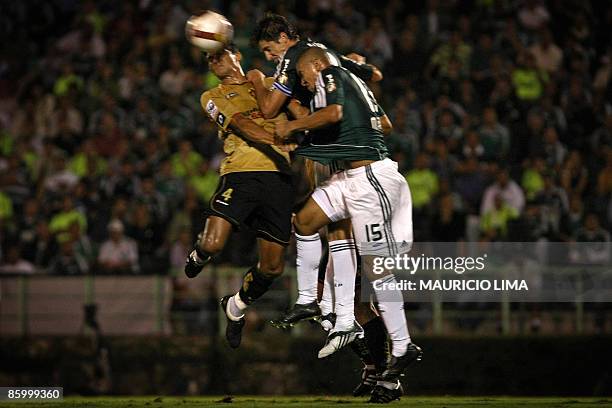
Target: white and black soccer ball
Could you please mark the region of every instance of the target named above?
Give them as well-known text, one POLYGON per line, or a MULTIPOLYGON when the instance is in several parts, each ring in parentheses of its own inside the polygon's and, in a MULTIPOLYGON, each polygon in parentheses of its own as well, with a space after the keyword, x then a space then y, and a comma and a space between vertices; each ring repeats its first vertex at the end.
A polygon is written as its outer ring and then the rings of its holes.
POLYGON ((232 42, 234 33, 233 27, 226 17, 218 13, 210 11, 207 11, 200 15, 191 16, 186 23, 185 30, 187 39, 195 46, 208 53, 214 53, 220 50, 226 45, 232 42))

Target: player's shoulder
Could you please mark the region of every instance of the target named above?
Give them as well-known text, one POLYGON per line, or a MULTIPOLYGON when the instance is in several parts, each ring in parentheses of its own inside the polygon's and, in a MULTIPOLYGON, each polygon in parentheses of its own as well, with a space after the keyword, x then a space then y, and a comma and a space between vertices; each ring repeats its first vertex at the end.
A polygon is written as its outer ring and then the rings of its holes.
POLYGON ((217 99, 222 97, 222 92, 219 86, 212 88, 203 92, 200 97, 200 102, 204 107, 205 103, 211 100, 217 99))
POLYGON ((206 114, 210 116, 214 120, 217 116, 220 109, 223 109, 225 99, 221 90, 220 87, 215 87, 202 93, 200 99, 200 103, 206 114))
POLYGON ((301 39, 298 41, 286 51, 285 55, 285 59, 290 59, 293 61, 297 62, 297 60, 306 50, 310 48, 310 42, 306 39, 301 39))
POLYGON ((288 66, 294 67, 301 56, 304 52, 311 48, 316 47, 328 49, 324 44, 312 41, 308 38, 305 38, 298 41, 286 51, 285 55, 282 62, 283 63, 288 66))
POLYGON ((330 65, 321 71, 321 75, 325 78, 327 76, 332 76, 333 78, 340 79, 344 79, 348 76, 348 71, 344 68, 340 66, 338 66, 330 65))

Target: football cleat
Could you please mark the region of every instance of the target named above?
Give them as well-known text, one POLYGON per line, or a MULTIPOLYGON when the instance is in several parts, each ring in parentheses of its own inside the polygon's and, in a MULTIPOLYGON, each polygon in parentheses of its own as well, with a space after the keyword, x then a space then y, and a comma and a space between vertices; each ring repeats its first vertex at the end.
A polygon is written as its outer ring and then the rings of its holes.
POLYGON ((399 400, 403 393, 403 389, 401 384, 399 380, 390 383, 388 382, 378 382, 376 386, 375 385, 373 389, 368 403, 389 403, 395 400, 399 400))
POLYGON ((391 356, 388 361, 387 368, 383 373, 381 377, 382 381, 395 382, 401 376, 406 368, 414 361, 421 361, 423 354, 423 352, 421 348, 413 343, 410 343, 407 347, 406 353, 400 357, 391 356))
POLYGON ((270 321, 270 324, 275 327, 285 329, 290 328, 300 321, 311 320, 315 319, 321 316, 321 312, 317 302, 315 301, 307 304, 296 304, 284 313, 279 319, 270 321))
POLYGON ((368 366, 364 366, 362 370, 361 377, 361 382, 357 386, 352 392, 353 396, 358 397, 367 395, 371 394, 379 379, 376 370, 373 368, 368 368, 368 366))
POLYGON ((228 302, 232 295, 227 295, 221 299, 220 304, 226 316, 227 323, 226 330, 226 338, 231 348, 238 348, 241 342, 242 330, 245 324, 245 318, 243 317, 236 321, 229 318, 227 314, 227 306, 228 302))
POLYGON ((362 327, 355 321, 350 329, 346 331, 332 331, 328 336, 325 344, 318 354, 319 359, 327 357, 347 345, 359 338, 360 339, 364 337, 364 332, 362 327))
POLYGON ((188 278, 194 278, 201 272, 205 265, 205 262, 202 262, 198 255, 196 250, 194 249, 187 258, 186 263, 184 268, 185 274, 188 278))

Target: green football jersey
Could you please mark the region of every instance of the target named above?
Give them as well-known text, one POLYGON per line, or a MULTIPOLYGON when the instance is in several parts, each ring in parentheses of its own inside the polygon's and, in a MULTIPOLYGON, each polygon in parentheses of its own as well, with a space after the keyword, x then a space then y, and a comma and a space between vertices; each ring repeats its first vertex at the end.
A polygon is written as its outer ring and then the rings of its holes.
POLYGON ((372 92, 362 80, 344 68, 335 66, 330 66, 319 73, 315 92, 311 102, 311 111, 316 111, 337 103, 343 107, 343 113, 341 121, 335 124, 309 132, 307 136, 300 144, 295 153, 326 165, 336 161, 381 160, 388 156, 388 151, 384 139, 381 121, 384 112, 376 100, 372 92))

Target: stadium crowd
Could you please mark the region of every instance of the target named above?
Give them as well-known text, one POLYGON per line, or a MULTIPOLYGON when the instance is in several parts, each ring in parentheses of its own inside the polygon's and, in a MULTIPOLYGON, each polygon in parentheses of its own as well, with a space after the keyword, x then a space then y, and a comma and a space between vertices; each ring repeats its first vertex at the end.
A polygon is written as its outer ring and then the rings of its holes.
MULTIPOLYGON (((298 24, 301 33, 345 53, 357 52, 382 69, 385 79, 371 87, 395 125, 387 144, 407 179, 413 195, 415 240, 609 241, 612 224, 612 51, 610 44, 611 8, 577 0, 561 2, 492 0, 404 2, 400 0, 354 2, 325 0, 273 2, 255 1, 54 1, 38 2, 3 2, 0 6, 1 55, 0 64, 0 272, 11 273, 45 271, 55 274, 118 273, 164 273, 181 270, 193 239, 203 224, 203 211, 216 186, 222 151, 216 128, 202 113, 198 96, 218 82, 208 71, 203 54, 184 39, 184 24, 189 15, 208 9, 218 9, 235 24, 235 42, 244 54, 244 67, 257 67, 273 75, 273 68, 248 41, 255 22, 267 9, 285 15, 298 24)), ((253 234, 242 230, 218 262, 244 265, 253 261, 253 234)))

